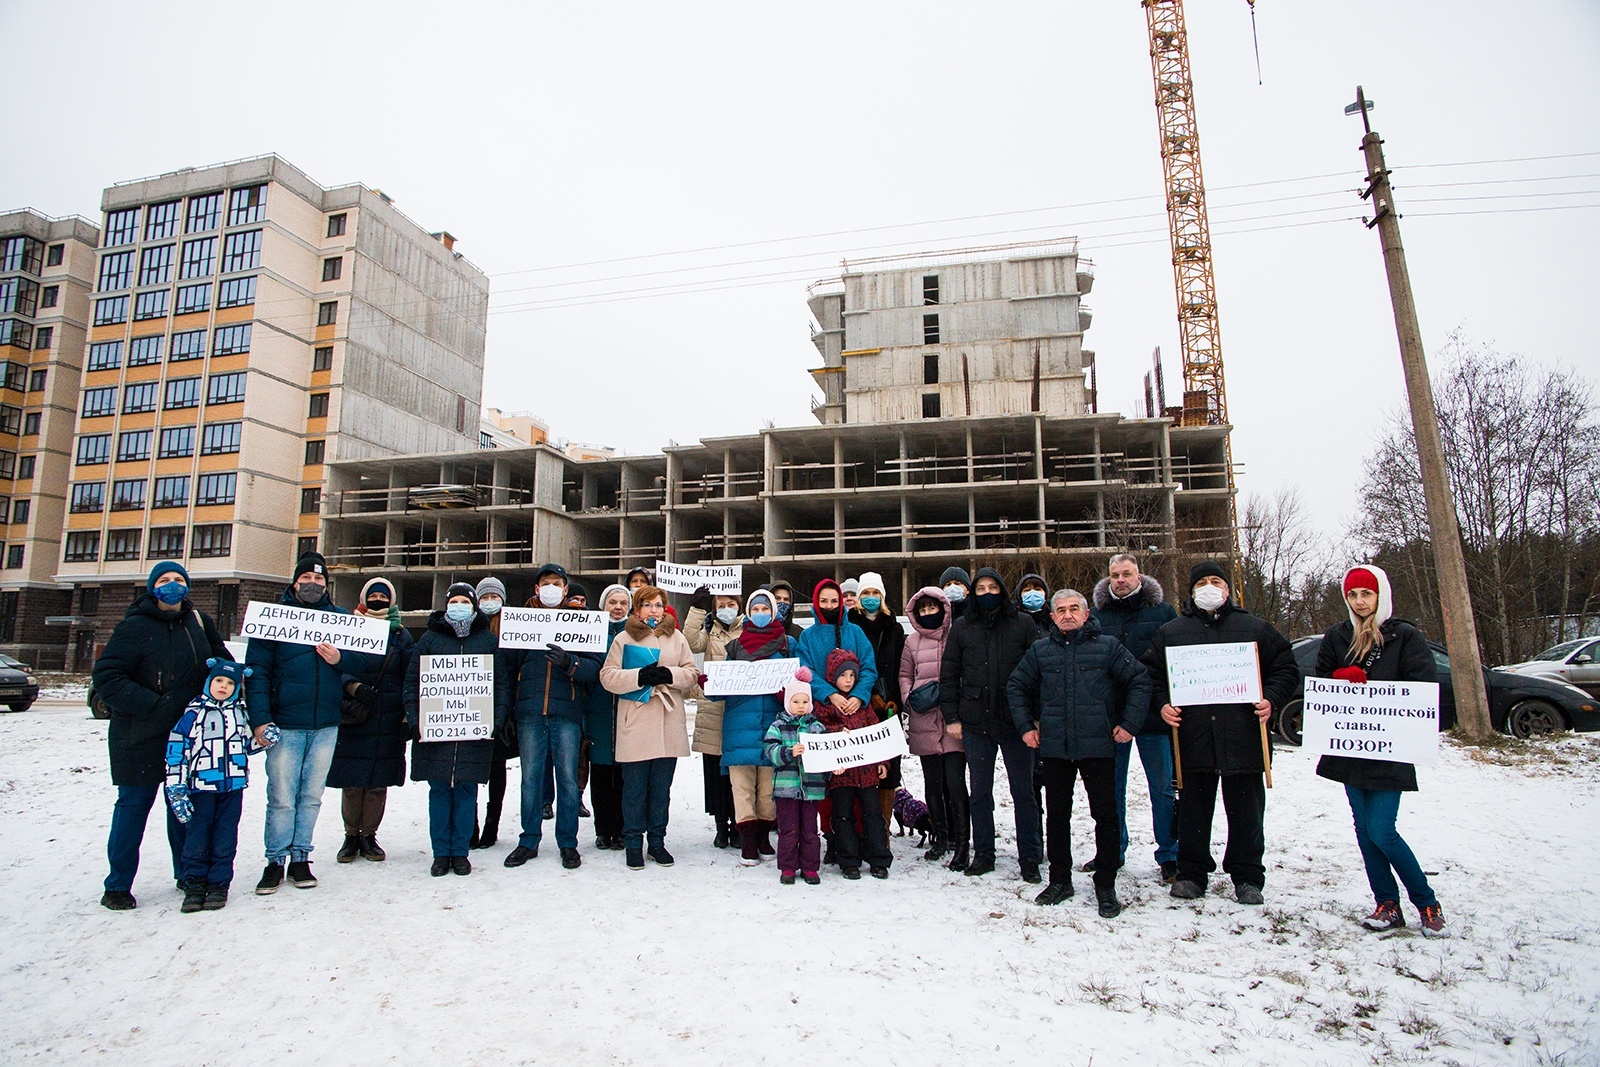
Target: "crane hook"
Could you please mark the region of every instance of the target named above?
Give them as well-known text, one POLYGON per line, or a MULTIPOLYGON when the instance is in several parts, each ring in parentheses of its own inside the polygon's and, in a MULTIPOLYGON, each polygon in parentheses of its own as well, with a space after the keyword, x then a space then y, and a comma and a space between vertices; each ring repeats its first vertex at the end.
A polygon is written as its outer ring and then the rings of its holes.
POLYGON ((1258 76, 1258 85, 1263 85, 1261 69, 1259 47, 1259 40, 1256 27, 1255 10, 1255 0, 1247 0, 1250 11, 1254 49, 1258 76))

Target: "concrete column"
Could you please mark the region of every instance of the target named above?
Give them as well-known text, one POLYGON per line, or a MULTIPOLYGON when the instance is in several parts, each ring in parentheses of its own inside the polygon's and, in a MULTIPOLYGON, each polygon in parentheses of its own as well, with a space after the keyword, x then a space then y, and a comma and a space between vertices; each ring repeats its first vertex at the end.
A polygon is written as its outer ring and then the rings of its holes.
POLYGON ((491 479, 493 488, 490 499, 493 505, 502 506, 510 503, 509 489, 510 473, 508 461, 497 457, 493 462, 491 479))
POLYGON ((734 470, 734 464, 733 453, 731 449, 725 449, 723 453, 723 498, 730 498, 734 495, 732 481, 734 470))

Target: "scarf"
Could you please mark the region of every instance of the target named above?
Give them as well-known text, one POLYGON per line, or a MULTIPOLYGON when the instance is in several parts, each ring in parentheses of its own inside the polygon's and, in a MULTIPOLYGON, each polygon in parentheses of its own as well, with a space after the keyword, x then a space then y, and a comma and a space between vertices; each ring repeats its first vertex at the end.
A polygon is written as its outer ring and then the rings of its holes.
POLYGON ((775 647, 785 639, 785 627, 775 614, 773 621, 766 628, 758 629, 751 626, 747 617, 738 638, 738 642, 751 659, 766 659, 775 651, 775 647))

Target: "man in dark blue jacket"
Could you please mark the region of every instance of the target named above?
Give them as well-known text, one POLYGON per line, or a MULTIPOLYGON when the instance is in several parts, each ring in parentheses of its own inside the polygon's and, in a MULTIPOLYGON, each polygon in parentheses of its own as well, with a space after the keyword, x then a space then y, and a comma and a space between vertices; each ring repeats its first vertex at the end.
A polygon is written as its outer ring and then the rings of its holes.
MULTIPOLYGON (((268 790, 264 835, 266 866, 255 892, 260 895, 275 893, 286 876, 298 888, 313 888, 318 883, 310 868, 313 832, 337 741, 345 681, 363 677, 373 669, 368 656, 323 644, 311 645, 250 638, 245 659, 252 672, 246 679, 246 705, 258 745, 269 722, 278 725, 282 739, 266 751, 268 790)), ((292 580, 279 601, 283 604, 342 613, 330 600, 324 557, 308 552, 297 561, 292 580)))
MULTIPOLYGON (((1119 859, 1124 860, 1129 841, 1126 813, 1127 780, 1133 747, 1137 745, 1151 800, 1152 826, 1156 847, 1154 857, 1160 868, 1163 883, 1170 885, 1176 879, 1178 846, 1174 822, 1175 798, 1170 731, 1158 714, 1151 714, 1134 740, 1117 744, 1115 783, 1120 833, 1119 859)), ((1136 557, 1126 554, 1112 556, 1109 576, 1100 580, 1093 590, 1093 616, 1103 633, 1120 641, 1135 658, 1142 659, 1157 629, 1178 616, 1175 608, 1164 600, 1164 590, 1154 578, 1142 575, 1136 557)), ((1093 860, 1084 869, 1092 870, 1093 860)))

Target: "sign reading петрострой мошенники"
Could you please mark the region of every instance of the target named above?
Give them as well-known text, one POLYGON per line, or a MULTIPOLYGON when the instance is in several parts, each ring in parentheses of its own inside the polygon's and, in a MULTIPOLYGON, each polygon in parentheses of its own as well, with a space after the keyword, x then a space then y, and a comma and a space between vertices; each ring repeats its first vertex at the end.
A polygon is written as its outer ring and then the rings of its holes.
POLYGON ((387 648, 391 628, 386 617, 357 615, 300 606, 249 601, 239 637, 312 645, 327 643, 337 649, 364 653, 383 654, 387 648))
POLYGON ((1308 676, 1304 681, 1303 699, 1302 748, 1306 753, 1429 765, 1438 763, 1439 684, 1431 682, 1384 682, 1363 684, 1308 676))
POLYGON ((420 738, 425 742, 482 740, 492 736, 494 721, 494 656, 485 654, 471 655, 424 655, 418 658, 420 738))

